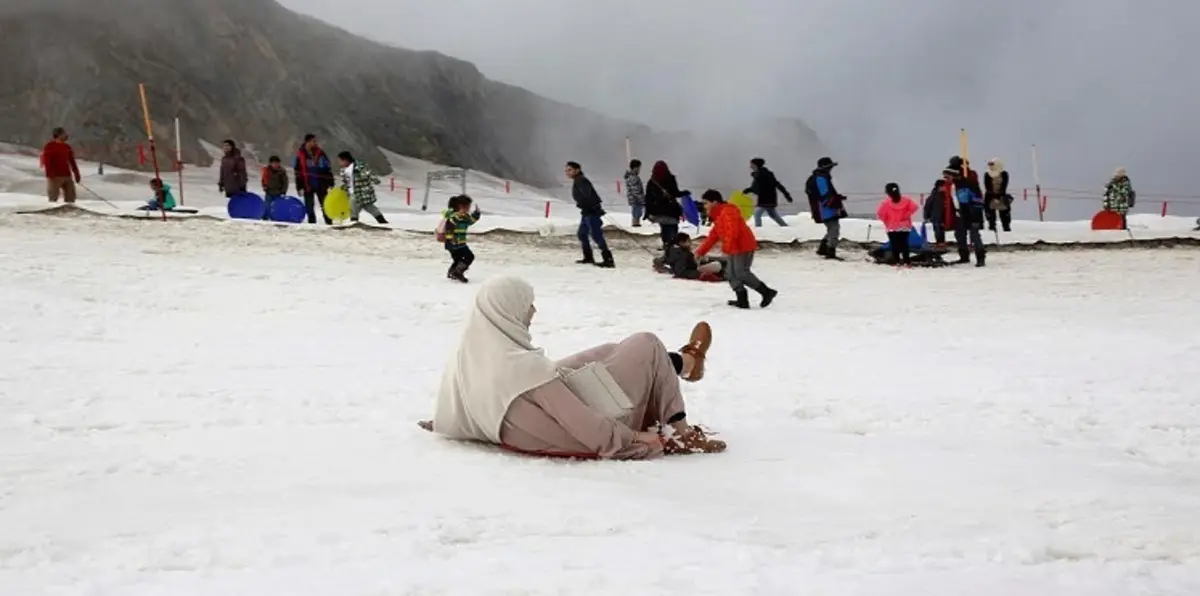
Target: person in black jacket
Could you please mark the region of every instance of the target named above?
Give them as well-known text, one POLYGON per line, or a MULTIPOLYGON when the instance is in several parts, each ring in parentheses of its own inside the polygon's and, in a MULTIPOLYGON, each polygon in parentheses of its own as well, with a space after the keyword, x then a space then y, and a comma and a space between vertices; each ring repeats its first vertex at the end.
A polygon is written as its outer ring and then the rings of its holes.
POLYGON ((662 264, 671 272, 673 277, 683 279, 713 281, 724 281, 725 260, 719 258, 706 257, 702 260, 698 260, 694 254, 690 236, 685 233, 678 233, 662 260, 662 264))
POLYGON ((778 200, 777 192, 781 192, 789 203, 793 203, 793 199, 789 192, 778 180, 772 171, 765 167, 765 160, 759 156, 749 162, 753 178, 751 186, 744 189, 743 193, 756 195, 756 207, 754 213, 755 227, 762 227, 762 217, 764 212, 781 227, 787 227, 788 225, 777 212, 778 200))
POLYGON ((924 203, 923 210, 923 221, 931 223, 934 231, 935 243, 941 245, 946 243, 947 220, 946 211, 949 202, 946 195, 945 179, 938 179, 924 203))
POLYGON ((671 172, 666 162, 660 160, 653 165, 650 178, 645 189, 645 201, 646 215, 660 226, 660 235, 664 252, 674 244, 680 221, 683 215, 682 207, 678 199, 690 193, 680 190, 676 178, 671 172))
POLYGON ((602 200, 592 183, 583 173, 579 162, 568 161, 565 168, 566 175, 573 181, 572 190, 572 197, 581 214, 581 218, 577 234, 582 247, 582 259, 575 261, 579 264, 592 264, 604 268, 614 268, 615 264, 603 234, 603 217, 606 213, 602 206, 602 200), (595 261, 589 238, 601 249, 602 262, 595 261))
POLYGON ((997 215, 999 216, 1003 231, 1011 232, 1011 208, 1014 198, 1008 193, 1009 175, 1000 159, 994 158, 987 162, 988 169, 985 173, 983 182, 984 198, 984 212, 989 230, 996 231, 997 215))

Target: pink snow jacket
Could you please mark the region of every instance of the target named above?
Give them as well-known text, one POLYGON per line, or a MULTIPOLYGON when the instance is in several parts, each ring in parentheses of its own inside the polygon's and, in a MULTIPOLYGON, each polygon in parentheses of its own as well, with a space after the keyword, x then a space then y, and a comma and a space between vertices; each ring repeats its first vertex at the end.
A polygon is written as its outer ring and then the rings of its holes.
POLYGON ((902 196, 900 200, 895 202, 890 198, 885 198, 879 205, 877 212, 877 217, 883 224, 887 231, 891 232, 911 230, 913 225, 911 217, 919 210, 918 206, 910 197, 902 196))

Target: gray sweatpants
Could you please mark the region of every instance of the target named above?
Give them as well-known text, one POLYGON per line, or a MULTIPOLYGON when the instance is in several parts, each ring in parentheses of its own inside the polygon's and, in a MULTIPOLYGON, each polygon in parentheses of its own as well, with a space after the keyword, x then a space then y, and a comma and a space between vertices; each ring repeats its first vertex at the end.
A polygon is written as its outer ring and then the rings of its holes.
POLYGON ((727 265, 726 276, 731 287, 736 293, 748 287, 752 289, 760 287, 763 282, 751 271, 755 252, 747 252, 739 254, 727 256, 727 265))
POLYGON ((365 211, 374 217, 378 220, 383 219, 383 215, 376 205, 376 203, 364 204, 351 200, 351 212, 350 217, 351 221, 358 221, 362 211, 365 211))
POLYGON ((835 219, 825 221, 826 233, 824 238, 826 246, 830 249, 836 249, 840 238, 840 218, 833 218, 835 219))

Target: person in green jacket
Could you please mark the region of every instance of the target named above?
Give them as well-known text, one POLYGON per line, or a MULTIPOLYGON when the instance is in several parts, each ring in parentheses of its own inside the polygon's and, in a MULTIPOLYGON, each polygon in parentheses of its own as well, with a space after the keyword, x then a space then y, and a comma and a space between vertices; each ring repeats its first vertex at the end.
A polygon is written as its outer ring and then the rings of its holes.
POLYGON ((160 210, 171 211, 175 209, 176 203, 172 193, 170 185, 166 184, 159 178, 155 178, 150 181, 150 187, 156 196, 139 209, 149 211, 160 210))

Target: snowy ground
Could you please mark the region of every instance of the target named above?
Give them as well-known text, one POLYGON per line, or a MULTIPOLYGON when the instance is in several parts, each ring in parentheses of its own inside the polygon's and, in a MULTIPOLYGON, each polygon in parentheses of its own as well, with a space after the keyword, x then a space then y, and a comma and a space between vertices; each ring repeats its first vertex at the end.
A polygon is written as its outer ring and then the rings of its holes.
POLYGON ((512 272, 533 280, 539 294, 535 338, 555 356, 646 329, 677 345, 697 318, 711 321, 716 334, 707 380, 686 388, 691 418, 720 430, 729 453, 636 463, 577 463, 531 459, 437 439, 413 426, 432 413, 436 382, 474 288, 445 281, 445 258, 436 243, 399 234, 294 234, 285 229, 222 225, 148 225, 114 218, 0 216, 0 595, 601 594, 1107 595, 1200 593, 1200 422, 1194 372, 1199 353, 1200 252, 1189 250, 1004 254, 987 267, 900 271, 858 263, 831 264, 796 254, 763 254, 756 268, 783 293, 769 311, 734 312, 726 308, 727 287, 655 277, 635 255, 619 254, 617 271, 577 268, 568 252, 478 242, 474 280, 512 272))

